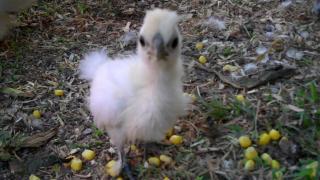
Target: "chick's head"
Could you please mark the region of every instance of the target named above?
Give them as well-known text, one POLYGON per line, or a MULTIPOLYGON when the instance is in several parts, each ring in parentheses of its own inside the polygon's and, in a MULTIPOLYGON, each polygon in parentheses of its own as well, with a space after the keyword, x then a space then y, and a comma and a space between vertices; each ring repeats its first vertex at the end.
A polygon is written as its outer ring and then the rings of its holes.
POLYGON ((154 63, 169 64, 175 63, 178 59, 180 55, 182 40, 178 27, 179 17, 176 12, 162 9, 153 9, 155 10, 148 11, 144 19, 143 25, 140 31, 138 42, 138 54, 142 56, 144 60, 150 63, 154 63))

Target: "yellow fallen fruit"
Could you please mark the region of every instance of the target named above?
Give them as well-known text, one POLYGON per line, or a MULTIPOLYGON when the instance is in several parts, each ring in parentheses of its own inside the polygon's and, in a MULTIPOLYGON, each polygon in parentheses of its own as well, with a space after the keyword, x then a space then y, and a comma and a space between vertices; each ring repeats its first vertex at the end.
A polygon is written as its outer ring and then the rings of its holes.
POLYGON ((139 150, 137 146, 133 144, 131 145, 130 146, 130 151, 136 154, 140 153, 139 152, 139 150))
POLYGON ((278 140, 281 136, 280 132, 274 129, 273 129, 269 131, 269 135, 272 140, 278 140))
POLYGON ((265 133, 262 133, 259 138, 259 145, 265 145, 269 144, 271 138, 270 138, 269 134, 265 133))
POLYGON ((239 68, 237 66, 227 65, 229 64, 225 65, 223 68, 223 71, 234 72, 238 70, 239 68))
POLYGON ((71 161, 71 165, 70 165, 72 170, 77 171, 81 170, 82 168, 82 163, 81 159, 77 158, 73 158, 71 161))
MULTIPOLYGON (((307 169, 312 169, 312 171, 311 171, 309 176, 312 178, 316 177, 317 173, 316 175, 318 167, 318 165, 319 163, 316 161, 315 161, 311 163, 306 166, 307 169)), ((318 173, 320 173, 319 171, 318 173)))
POLYGON ((63 96, 64 95, 64 91, 59 89, 58 89, 54 91, 54 94, 57 96, 63 96))
POLYGON ((29 176, 29 180, 40 180, 40 178, 33 174, 32 174, 29 176))
POLYGON ((86 149, 82 152, 82 156, 84 159, 89 161, 94 159, 96 155, 94 151, 87 149, 86 149))
POLYGON ((244 169, 248 171, 252 171, 255 167, 255 162, 253 160, 249 160, 247 161, 246 162, 244 168, 244 169))
POLYGON ((204 45, 202 42, 200 42, 196 43, 196 46, 195 46, 198 51, 199 51, 203 49, 204 45))
POLYGON ((69 156, 68 156, 64 159, 65 163, 63 163, 63 165, 65 168, 69 168, 71 164, 71 160, 76 157, 72 155, 71 155, 69 156))
POLYGON ((254 147, 248 147, 245 151, 245 157, 247 160, 251 160, 255 159, 258 155, 258 154, 254 147))
POLYGON ((166 176, 162 179, 165 180, 171 180, 166 176))
POLYGON ((172 162, 172 158, 166 155, 160 155, 159 159, 161 159, 159 160, 165 163, 163 164, 170 164, 172 162))
POLYGON ((38 110, 34 110, 32 114, 33 114, 34 118, 39 119, 41 118, 41 112, 38 110))
POLYGON ((161 163, 159 158, 157 157, 150 157, 148 160, 149 164, 156 166, 160 166, 160 162, 161 163))
POLYGON ((169 140, 172 144, 176 145, 180 145, 183 141, 183 140, 182 136, 176 135, 172 135, 169 140))
POLYGON ((282 180, 283 178, 283 173, 279 170, 280 171, 276 171, 275 174, 275 180, 282 180))
POLYGON ((281 141, 288 141, 288 138, 284 136, 280 138, 282 139, 279 141, 283 140, 281 141))
POLYGON ((271 156, 267 153, 263 153, 261 156, 261 159, 267 164, 271 166, 272 164, 272 160, 271 156))
POLYGON ((132 151, 136 151, 137 149, 136 145, 132 144, 131 146, 130 144, 130 150, 132 151))
POLYGON ((118 161, 112 160, 108 162, 105 166, 105 172, 109 175, 113 177, 117 177, 120 173, 121 169, 121 161, 118 161))
POLYGON ((240 102, 244 102, 245 101, 245 97, 241 94, 237 94, 239 95, 236 95, 236 100, 240 102))
POLYGON ((188 95, 191 97, 192 102, 195 102, 197 99, 197 97, 193 94, 188 95))
POLYGON ((207 62, 207 58, 205 56, 201 55, 198 59, 198 60, 201 64, 205 64, 207 62))
POLYGON ((112 168, 116 163, 116 161, 114 160, 112 160, 108 162, 105 167, 108 168, 112 168))
POLYGON ((246 148, 250 146, 251 146, 252 142, 250 138, 248 137, 250 136, 241 136, 238 140, 241 147, 246 148))
POLYGON ((170 138, 174 133, 174 128, 171 128, 167 131, 166 136, 168 138, 170 138))
POLYGON ((117 180, 122 180, 124 179, 120 176, 115 179, 117 180))
POLYGON ((192 102, 196 101, 197 98, 196 95, 187 93, 184 93, 184 96, 189 97, 190 97, 192 102))
POLYGON ((280 169, 280 163, 276 160, 272 160, 272 161, 271 165, 272 169, 280 169))

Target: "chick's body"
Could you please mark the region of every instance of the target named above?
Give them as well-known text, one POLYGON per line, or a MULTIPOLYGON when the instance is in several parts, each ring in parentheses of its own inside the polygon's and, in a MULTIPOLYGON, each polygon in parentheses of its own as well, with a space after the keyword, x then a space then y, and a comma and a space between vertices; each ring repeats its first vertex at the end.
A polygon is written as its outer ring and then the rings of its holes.
POLYGON ((89 106, 94 118, 95 123, 98 127, 107 131, 112 143, 121 149, 125 143, 139 141, 159 141, 163 139, 167 130, 173 125, 179 116, 183 115, 184 111, 189 100, 183 95, 182 84, 183 66, 180 58, 181 40, 180 34, 177 27, 178 17, 175 12, 157 9, 152 11, 148 11, 141 30, 136 54, 126 58, 109 59, 103 51, 88 54, 80 65, 81 77, 91 81, 91 85, 89 101, 89 106))
POLYGON ((165 133, 174 123, 178 116, 182 114, 185 104, 185 98, 182 91, 181 77, 177 77, 177 72, 172 70, 164 72, 161 69, 153 68, 144 63, 142 59, 138 56, 134 56, 129 58, 118 60, 104 62, 97 70, 91 85, 89 104, 94 120, 98 127, 106 130, 111 138, 112 142, 116 145, 120 146, 126 142, 142 141, 157 141, 161 140, 165 137, 165 133))

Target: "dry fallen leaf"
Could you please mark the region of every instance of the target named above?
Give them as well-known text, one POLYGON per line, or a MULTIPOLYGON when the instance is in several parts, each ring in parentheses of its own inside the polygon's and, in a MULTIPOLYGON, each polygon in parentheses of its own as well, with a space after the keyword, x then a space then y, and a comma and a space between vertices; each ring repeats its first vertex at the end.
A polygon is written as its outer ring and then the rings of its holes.
POLYGON ((0 88, 0 93, 7 94, 11 96, 15 96, 15 97, 19 96, 24 97, 33 97, 34 95, 30 92, 26 92, 16 89, 8 87, 3 87, 5 88, 0 88))
POLYGON ((304 112, 304 109, 298 107, 290 104, 290 105, 285 106, 287 107, 287 108, 296 112, 304 112))
POLYGON ((41 147, 39 146, 43 145, 50 139, 57 134, 57 132, 58 128, 53 128, 53 129, 43 132, 35 134, 31 136, 25 138, 21 144, 21 147, 41 147))

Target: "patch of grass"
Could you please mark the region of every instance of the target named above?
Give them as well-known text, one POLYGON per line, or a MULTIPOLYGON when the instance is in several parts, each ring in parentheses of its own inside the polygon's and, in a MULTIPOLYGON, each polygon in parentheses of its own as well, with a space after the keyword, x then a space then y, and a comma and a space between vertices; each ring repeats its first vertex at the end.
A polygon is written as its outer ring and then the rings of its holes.
POLYGON ((302 122, 303 127, 307 128, 313 126, 317 127, 320 131, 320 126, 319 119, 320 121, 319 114, 320 105, 319 102, 319 93, 317 88, 317 84, 314 82, 310 82, 304 87, 299 89, 295 95, 294 101, 295 105, 303 109, 305 111, 296 113, 296 116, 299 117, 301 123, 302 122))
POLYGON ((87 5, 79 2, 77 4, 77 8, 81 15, 83 15, 88 9, 87 5))
POLYGON ((20 134, 13 134, 7 131, 4 131, 0 130, 0 160, 5 161, 10 160, 13 156, 11 155, 11 151, 15 151, 20 149, 22 144, 25 137, 24 135, 20 134))
POLYGON ((54 15, 55 11, 55 9, 46 5, 44 6, 43 6, 45 10, 43 16, 48 17, 50 17, 54 15))
POLYGON ((249 118, 254 118, 255 116, 255 108, 247 101, 241 102, 234 99, 231 99, 229 103, 227 104, 223 104, 221 100, 215 98, 208 102, 200 101, 205 107, 208 115, 216 120, 228 120, 234 117, 243 116, 245 116, 249 118))
POLYGON ((233 48, 229 47, 225 47, 227 48, 224 48, 223 52, 223 56, 227 57, 228 56, 232 55, 234 53, 233 48))
POLYGON ((242 127, 236 124, 232 124, 226 127, 226 128, 230 130, 231 132, 231 134, 241 134, 244 130, 242 127))
POLYGON ((70 143, 70 147, 71 149, 82 148, 89 148, 91 147, 87 144, 75 143, 71 144, 70 143))
POLYGON ((104 133, 103 131, 99 129, 95 126, 94 125, 92 126, 93 132, 93 136, 97 138, 101 137, 104 133))
POLYGON ((213 118, 217 120, 223 119, 227 118, 229 113, 232 110, 229 107, 225 106, 222 102, 217 99, 213 99, 208 103, 204 103, 204 104, 207 109, 207 114, 213 118))
POLYGON ((249 118, 254 118, 255 116, 255 112, 256 112, 255 108, 253 108, 249 101, 240 102, 236 100, 233 100, 231 105, 230 105, 232 108, 234 112, 234 116, 238 116, 243 115, 249 118))
MULTIPOLYGON (((302 87, 296 91, 293 103, 300 108, 304 110, 303 112, 296 112, 292 114, 294 119, 298 119, 300 124, 299 133, 300 134, 297 138, 298 141, 303 148, 303 150, 307 152, 312 155, 320 153, 318 146, 317 148, 317 143, 320 139, 320 115, 319 110, 320 108, 318 86, 313 80, 312 82, 308 83, 303 87, 302 87)), ((291 132, 292 136, 297 136, 295 132, 291 132)))
POLYGON ((313 103, 317 103, 319 100, 319 96, 316 84, 315 82, 311 82, 309 85, 310 92, 311 96, 311 100, 313 103))
POLYGON ((318 161, 312 160, 301 160, 301 166, 298 168, 297 173, 293 174, 294 179, 298 180, 303 179, 311 180, 315 179, 319 179, 320 175, 320 168, 319 163, 320 165, 320 160, 318 157, 318 161), (316 163, 316 162, 318 163, 318 167, 312 166, 312 164, 316 163))
POLYGON ((305 58, 304 58, 300 61, 295 62, 300 66, 311 66, 313 64, 313 60, 307 57, 305 58))
POLYGON ((204 180, 204 177, 202 176, 198 176, 194 179, 197 180, 204 180))
POLYGON ((139 178, 144 177, 142 176, 146 173, 147 169, 142 165, 144 164, 138 164, 136 168, 137 174, 138 172, 138 176, 139 178))
POLYGON ((96 148, 104 145, 106 143, 101 141, 95 140, 95 141, 90 143, 89 146, 89 147, 93 147, 96 148))
POLYGON ((22 59, 23 56, 24 46, 23 46, 19 43, 15 41, 13 41, 13 40, 9 42, 9 46, 10 52, 11 50, 14 54, 16 59, 18 60, 22 59))
POLYGON ((147 177, 151 179, 154 179, 152 178, 150 177, 158 177, 159 174, 161 174, 161 169, 157 167, 151 165, 150 164, 148 168, 146 168, 142 165, 139 165, 136 169, 138 172, 138 179, 141 179, 142 177, 147 178, 147 177))

